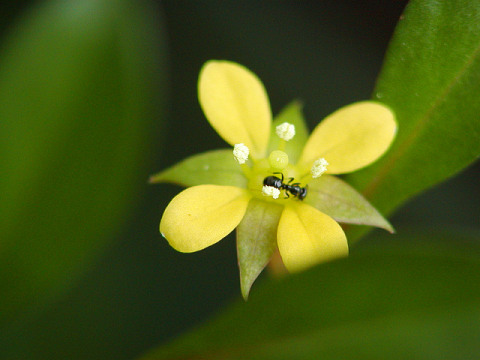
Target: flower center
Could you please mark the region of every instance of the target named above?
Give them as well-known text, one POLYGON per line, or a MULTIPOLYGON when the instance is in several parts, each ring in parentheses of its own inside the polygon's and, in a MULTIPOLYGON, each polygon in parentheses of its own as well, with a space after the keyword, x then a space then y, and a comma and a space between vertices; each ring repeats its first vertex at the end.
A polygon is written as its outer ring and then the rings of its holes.
MULTIPOLYGON (((235 144, 233 152, 234 158, 241 166, 244 174, 248 181, 247 187, 254 196, 269 201, 282 201, 285 199, 294 198, 302 200, 307 196, 307 185, 299 182, 300 174, 296 166, 290 165, 288 154, 283 151, 285 147, 285 143, 293 138, 295 134, 295 128, 292 124, 284 123, 276 127, 276 134, 280 137, 279 149, 272 151, 267 159, 263 159, 247 163, 249 153, 249 149, 243 144, 235 144)), ((314 162, 310 175, 301 177, 303 182, 307 182, 319 177, 325 172, 328 162, 322 158, 314 162)))
MULTIPOLYGON (((254 196, 263 200, 276 202, 289 201, 285 199, 298 198, 302 200, 307 191, 303 190, 305 184, 298 184, 299 172, 295 166, 289 164, 280 166, 274 161, 272 166, 271 158, 277 159, 275 155, 271 156, 267 159, 263 159, 254 163, 248 176, 247 177, 249 181, 247 186, 254 196)), ((284 159, 279 164, 285 164, 284 159)), ((288 157, 287 154, 283 153, 288 157)))

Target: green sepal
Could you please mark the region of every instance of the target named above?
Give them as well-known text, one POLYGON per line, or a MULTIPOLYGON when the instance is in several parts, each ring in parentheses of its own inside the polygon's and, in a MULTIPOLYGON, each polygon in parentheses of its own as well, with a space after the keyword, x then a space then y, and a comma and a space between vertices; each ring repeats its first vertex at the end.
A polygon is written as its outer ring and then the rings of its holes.
POLYGON ((246 188, 247 180, 244 175, 239 164, 235 160, 233 156, 232 149, 222 149, 209 151, 189 157, 167 169, 151 176, 149 180, 150 183, 172 183, 187 187, 204 184, 223 185, 237 186, 242 188, 246 188))
POLYGON ((319 178, 314 180, 309 183, 308 192, 304 202, 314 207, 335 219, 337 222, 361 225, 367 225, 382 228, 390 232, 394 232, 392 225, 355 189, 342 180, 336 177, 328 175, 323 175, 319 178))
POLYGON ((253 198, 250 201, 245 215, 237 228, 237 250, 238 262, 240 273, 240 282, 242 295, 246 301, 251 288, 254 282, 268 263, 277 248, 277 229, 283 206, 253 198))
POLYGON ((274 119, 271 129, 270 140, 268 148, 267 155, 272 151, 279 149, 280 138, 276 134, 276 127, 282 123, 287 122, 295 126, 295 136, 290 141, 286 142, 284 151, 289 155, 289 162, 295 164, 299 157, 308 138, 309 134, 308 128, 305 121, 302 110, 302 103, 298 100, 292 102, 283 109, 274 119))

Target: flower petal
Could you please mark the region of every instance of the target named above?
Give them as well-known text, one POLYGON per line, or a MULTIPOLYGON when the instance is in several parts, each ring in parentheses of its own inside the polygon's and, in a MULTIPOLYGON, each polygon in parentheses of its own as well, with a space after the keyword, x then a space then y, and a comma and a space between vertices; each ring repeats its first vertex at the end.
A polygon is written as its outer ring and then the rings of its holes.
POLYGON ((243 142, 250 150, 251 156, 256 159, 264 157, 269 138, 272 116, 268 96, 262 83, 253 73, 241 65, 227 61, 212 61, 207 62, 202 68, 199 76, 198 91, 199 101, 205 115, 212 126, 226 142, 232 145, 243 142))
POLYGON ((339 224, 327 215, 308 205, 301 203, 286 206, 282 214, 279 225, 277 239, 279 250, 286 268, 291 272, 300 271, 317 264, 323 262, 348 255, 348 245, 345 234, 339 224))
POLYGON ((305 170, 309 169, 313 161, 323 157, 330 163, 326 171, 331 174, 338 174, 351 172, 366 166, 378 159, 388 148, 394 139, 396 132, 396 123, 392 111, 384 105, 369 101, 365 101, 346 106, 338 110, 323 120, 315 129, 308 140, 299 161, 299 166, 305 170))
POLYGON ((173 248, 181 252, 194 252, 205 248, 219 241, 231 232, 241 221, 245 213, 250 197, 248 191, 232 186, 201 185, 187 188, 171 200, 165 211, 160 222, 160 231, 173 248))

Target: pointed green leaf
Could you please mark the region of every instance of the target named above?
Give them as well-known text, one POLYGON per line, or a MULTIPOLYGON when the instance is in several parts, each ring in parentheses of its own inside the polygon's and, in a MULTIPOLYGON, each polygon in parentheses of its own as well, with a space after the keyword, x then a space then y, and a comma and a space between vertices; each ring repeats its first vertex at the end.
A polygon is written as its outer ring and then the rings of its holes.
POLYGON ((323 175, 319 178, 314 180, 309 183, 308 192, 304 202, 309 204, 340 222, 361 225, 366 225, 379 227, 391 232, 394 231, 391 225, 363 196, 352 187, 342 180, 334 176, 327 175, 323 175))
POLYGON ((271 130, 270 140, 268 148, 267 155, 274 150, 278 150, 280 140, 276 133, 276 127, 282 123, 287 122, 295 126, 295 137, 287 142, 286 141, 285 150, 289 156, 289 163, 295 164, 299 157, 309 135, 308 129, 302 111, 302 104, 298 101, 294 101, 286 106, 274 119, 271 130))
POLYGON ((389 213, 410 197, 457 173, 477 159, 480 153, 480 2, 467 0, 449 1, 413 0, 408 5, 399 22, 389 48, 374 94, 375 99, 383 102, 395 111, 398 122, 398 135, 392 147, 381 160, 369 168, 348 176, 347 181, 356 187, 383 212, 389 213))
POLYGON ((238 302, 202 327, 146 355, 142 359, 217 359, 228 360, 253 359, 258 360, 287 359, 292 360, 315 359, 331 360, 346 359, 433 359, 446 358, 454 360, 475 359, 480 352, 480 284, 477 277, 480 272, 480 249, 478 235, 465 239, 446 237, 447 242, 435 241, 435 234, 430 231, 426 234, 411 233, 394 241, 390 235, 380 236, 372 244, 352 252, 349 258, 321 265, 309 271, 277 281, 264 282, 255 290, 247 303, 238 302))
POLYGON ((251 286, 267 264, 277 248, 277 229, 283 206, 253 198, 248 205, 247 211, 243 219, 237 228, 237 250, 238 262, 240 273, 240 279, 242 295, 247 301, 251 286))
POLYGON ((247 180, 242 171, 240 166, 235 160, 231 149, 216 150, 209 151, 189 157, 167 169, 151 176, 150 183, 159 183, 166 182, 173 183, 187 187, 204 184, 227 185, 246 188, 247 180))
POLYGON ((0 333, 7 333, 12 321, 17 327, 25 316, 31 316, 65 289, 88 267, 95 255, 117 236, 144 187, 145 160, 150 146, 151 119, 158 110, 158 95, 162 90, 157 74, 161 74, 159 48, 163 41, 158 36, 159 24, 151 8, 142 2, 126 0, 56 0, 37 2, 18 23, 3 43, 0 56, 0 204, 0 333))

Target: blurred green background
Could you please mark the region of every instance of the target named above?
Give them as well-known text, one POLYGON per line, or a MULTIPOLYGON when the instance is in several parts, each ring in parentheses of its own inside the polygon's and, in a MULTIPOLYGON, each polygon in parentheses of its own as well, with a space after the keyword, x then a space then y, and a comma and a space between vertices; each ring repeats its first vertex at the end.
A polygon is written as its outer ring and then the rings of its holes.
MULTIPOLYGON (((352 102, 370 98, 387 45, 406 1, 182 1, 94 0, 38 1, 16 1, 2 7, 0 69, 0 195, 1 235, 0 248, 0 359, 131 359, 203 322, 211 315, 241 297, 233 236, 197 254, 180 254, 171 249, 158 233, 158 224, 164 208, 180 188, 168 185, 147 185, 147 178, 152 174, 192 154, 226 146, 206 122, 197 102, 196 83, 200 67, 207 59, 227 59, 239 62, 258 74, 266 86, 275 115, 292 99, 302 99, 310 129, 335 109, 352 102)), ((479 229, 480 199, 478 162, 460 175, 420 195, 398 210, 391 221, 399 234, 413 226, 427 229, 445 225, 459 232, 479 229)))

